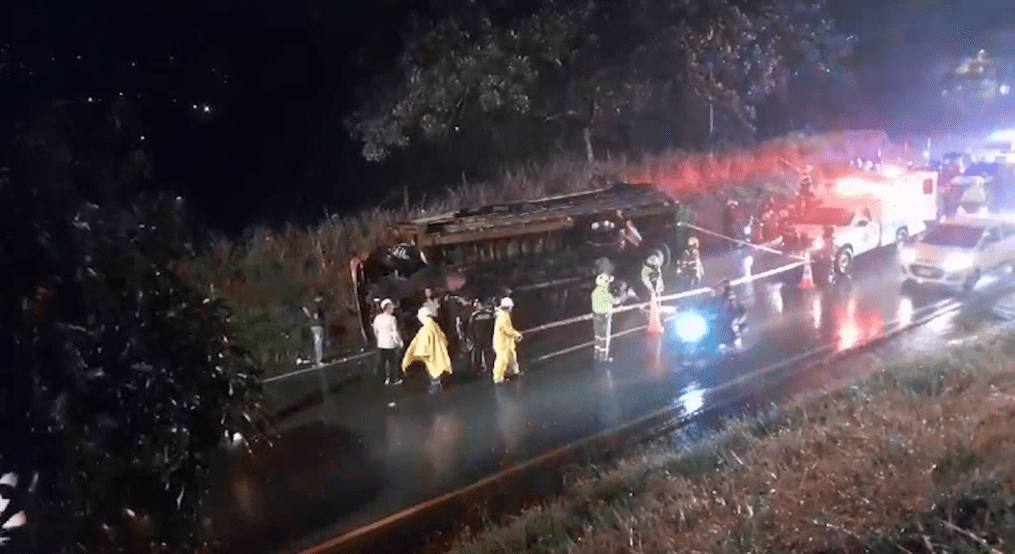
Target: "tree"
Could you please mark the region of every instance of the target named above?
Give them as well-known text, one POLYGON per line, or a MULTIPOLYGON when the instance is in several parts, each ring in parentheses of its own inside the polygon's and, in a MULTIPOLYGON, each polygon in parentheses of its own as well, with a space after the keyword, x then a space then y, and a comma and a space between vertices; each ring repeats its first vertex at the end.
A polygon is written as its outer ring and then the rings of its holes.
POLYGON ((108 177, 119 185, 95 188, 86 177, 43 179, 29 144, 74 167, 78 153, 55 135, 33 134, 49 141, 21 141, 11 156, 10 173, 0 184, 0 422, 0 524, 27 518, 27 525, 0 531, 0 540, 14 552, 68 553, 73 552, 195 552, 206 542, 201 516, 212 458, 225 440, 237 434, 258 439, 264 419, 256 367, 233 343, 224 305, 185 283, 173 271, 174 263, 195 253, 197 239, 181 199, 163 194, 122 194, 133 172, 108 177))
POLYGON ((509 119, 529 119, 546 124, 564 140, 582 144, 588 159, 593 159, 593 141, 623 133, 633 119, 650 115, 666 118, 671 125, 685 124, 710 109, 723 119, 730 139, 743 141, 755 136, 758 107, 772 100, 801 70, 836 76, 847 44, 833 29, 824 0, 761 0, 712 0, 700 4, 686 0, 611 2, 556 1, 526 12, 524 1, 513 10, 502 8, 495 15, 481 7, 462 6, 459 13, 434 22, 416 20, 407 36, 397 68, 370 85, 371 96, 346 122, 352 136, 363 144, 363 156, 381 161, 392 149, 406 147, 416 140, 440 142, 467 126, 495 129, 509 119))

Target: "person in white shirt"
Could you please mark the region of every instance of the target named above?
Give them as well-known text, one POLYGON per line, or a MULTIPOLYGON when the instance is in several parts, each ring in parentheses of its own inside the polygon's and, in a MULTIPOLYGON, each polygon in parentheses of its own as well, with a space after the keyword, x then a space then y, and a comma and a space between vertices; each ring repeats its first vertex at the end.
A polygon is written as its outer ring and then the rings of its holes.
POLYGON ((385 384, 400 384, 402 380, 398 371, 397 351, 404 346, 398 330, 396 319, 394 315, 394 302, 390 299, 384 299, 381 303, 381 312, 375 316, 373 323, 373 330, 377 341, 378 355, 378 362, 377 373, 385 377, 385 384))

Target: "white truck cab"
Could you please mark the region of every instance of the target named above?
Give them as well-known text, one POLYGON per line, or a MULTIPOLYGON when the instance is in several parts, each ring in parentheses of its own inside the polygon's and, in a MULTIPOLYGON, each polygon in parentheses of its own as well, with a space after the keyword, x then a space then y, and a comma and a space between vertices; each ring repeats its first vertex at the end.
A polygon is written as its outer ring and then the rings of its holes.
POLYGON ((800 235, 810 240, 811 250, 815 252, 831 249, 834 253, 834 267, 837 272, 843 274, 848 272, 855 256, 868 252, 882 246, 883 223, 868 206, 854 202, 829 205, 825 204, 816 207, 801 215, 798 221, 797 230, 800 235), (823 242, 824 227, 831 227, 833 231, 833 239, 834 243, 831 247, 823 242))
POLYGON ((840 274, 848 273, 855 256, 883 247, 906 241, 911 236, 921 233, 926 229, 927 223, 938 219, 937 173, 930 171, 893 170, 880 173, 865 172, 844 176, 828 184, 819 198, 820 204, 798 219, 797 232, 811 240, 811 251, 833 251, 833 268, 840 274), (823 245, 823 229, 827 226, 832 227, 834 245, 823 245))

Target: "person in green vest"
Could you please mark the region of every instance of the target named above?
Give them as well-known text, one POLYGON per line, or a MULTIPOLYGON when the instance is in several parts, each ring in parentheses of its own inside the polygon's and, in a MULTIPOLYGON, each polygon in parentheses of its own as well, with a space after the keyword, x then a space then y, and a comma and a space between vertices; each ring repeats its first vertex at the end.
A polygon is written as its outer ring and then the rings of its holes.
POLYGON ((595 361, 608 362, 613 360, 609 354, 610 347, 612 315, 614 307, 620 304, 633 293, 629 290, 626 296, 615 297, 609 288, 614 279, 611 275, 603 273, 598 275, 596 279, 596 286, 591 295, 592 310, 595 341, 595 361))

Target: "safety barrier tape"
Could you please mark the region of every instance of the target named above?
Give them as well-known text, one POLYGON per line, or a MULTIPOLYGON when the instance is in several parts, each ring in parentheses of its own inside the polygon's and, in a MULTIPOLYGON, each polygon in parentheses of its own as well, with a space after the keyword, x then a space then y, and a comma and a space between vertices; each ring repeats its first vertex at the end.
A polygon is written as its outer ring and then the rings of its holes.
MULTIPOLYGON (((311 372, 348 364, 363 360, 375 354, 376 350, 369 350, 342 358, 328 363, 322 366, 313 366, 263 379, 261 383, 268 384, 311 372)), ((521 333, 525 336, 556 328, 591 320, 592 314, 585 314, 578 316, 553 322, 527 329, 521 333)), ((738 285, 761 279, 792 270, 801 266, 804 262, 796 262, 757 274, 744 276, 730 281, 731 285, 738 285)), ((660 297, 660 304, 666 303, 685 298, 711 293, 713 289, 708 287, 700 288, 660 297)), ((539 361, 578 350, 593 344, 588 342, 538 357, 532 361, 539 361)), ((648 308, 650 302, 643 302, 619 307, 613 311, 614 314, 623 313, 634 310, 643 310, 648 308)), ((622 335, 618 332, 614 337, 622 335)), ((621 333, 634 332, 630 330, 621 333)))
MULTIPOLYGON (((757 274, 744 276, 730 281, 730 285, 738 285, 765 278, 801 267, 804 262, 795 262, 757 274)), ((592 319, 592 314, 583 314, 583 315, 538 326, 525 330, 523 335, 539 332, 592 319)), ((659 297, 660 304, 694 296, 711 293, 713 289, 709 287, 703 287, 697 289, 659 297)), ((643 310, 650 306, 650 301, 620 306, 611 313, 616 314, 634 310, 643 310)))
POLYGON ((721 234, 699 226, 685 222, 678 222, 677 225, 681 227, 685 227, 732 242, 764 251, 785 256, 803 261, 804 257, 791 254, 775 249, 721 234))
POLYGON ((265 384, 275 382, 307 373, 315 371, 322 370, 331 366, 339 366, 362 360, 368 357, 375 355, 376 350, 369 350, 326 363, 321 366, 313 366, 282 374, 263 379, 261 382, 265 384))

